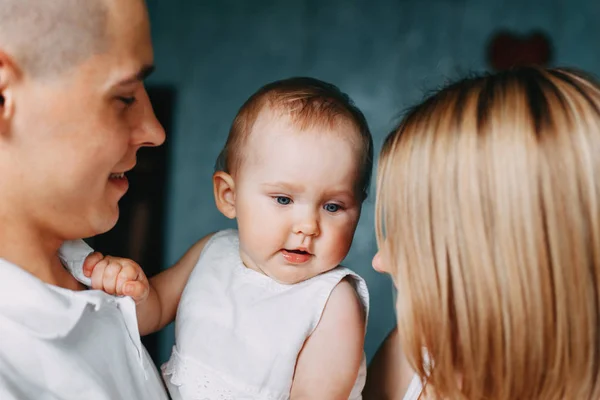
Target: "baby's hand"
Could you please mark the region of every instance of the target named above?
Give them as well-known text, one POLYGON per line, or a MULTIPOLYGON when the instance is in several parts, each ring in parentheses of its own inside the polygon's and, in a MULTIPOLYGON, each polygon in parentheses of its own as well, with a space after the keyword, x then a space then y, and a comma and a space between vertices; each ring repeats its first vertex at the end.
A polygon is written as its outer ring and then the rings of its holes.
POLYGON ((104 256, 100 253, 94 252, 87 257, 83 266, 83 272, 86 277, 91 277, 92 289, 102 290, 109 294, 114 295, 131 296, 137 305, 146 300, 148 296, 150 288, 148 280, 141 267, 135 262, 129 259, 108 256, 104 256))

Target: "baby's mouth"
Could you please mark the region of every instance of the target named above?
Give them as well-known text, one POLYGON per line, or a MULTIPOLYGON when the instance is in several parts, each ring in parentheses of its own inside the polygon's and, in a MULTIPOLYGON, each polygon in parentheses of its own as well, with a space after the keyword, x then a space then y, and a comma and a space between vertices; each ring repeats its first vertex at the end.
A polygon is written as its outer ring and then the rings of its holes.
POLYGON ((293 264, 303 264, 307 262, 311 259, 313 255, 305 250, 299 249, 282 249, 281 252, 283 257, 288 263, 293 264))
POLYGON ((303 250, 297 249, 283 249, 286 251, 290 253, 299 254, 312 255, 308 252, 303 250))

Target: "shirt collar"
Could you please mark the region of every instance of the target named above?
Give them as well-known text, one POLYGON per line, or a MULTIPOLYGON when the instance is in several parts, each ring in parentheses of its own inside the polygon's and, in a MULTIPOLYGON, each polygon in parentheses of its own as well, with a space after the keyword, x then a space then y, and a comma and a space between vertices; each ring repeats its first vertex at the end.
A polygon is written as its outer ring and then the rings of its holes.
POLYGON ((83 273, 83 265, 87 256, 93 252, 93 249, 82 240, 76 240, 64 242, 58 252, 58 255, 66 269, 81 283, 91 288, 91 278, 86 277, 83 273))
MULTIPOLYGON (((26 330, 37 336, 49 339, 63 337, 67 335, 77 323, 87 306, 91 305, 98 309, 109 296, 99 291, 73 291, 45 283, 23 269, 5 260, 0 258, 0 318, 6 318, 21 326, 26 330)), ((89 253, 81 243, 67 242, 58 253, 64 263, 71 266, 70 270, 81 271, 84 259, 89 253)), ((83 273, 79 276, 73 275, 82 282, 83 273)))

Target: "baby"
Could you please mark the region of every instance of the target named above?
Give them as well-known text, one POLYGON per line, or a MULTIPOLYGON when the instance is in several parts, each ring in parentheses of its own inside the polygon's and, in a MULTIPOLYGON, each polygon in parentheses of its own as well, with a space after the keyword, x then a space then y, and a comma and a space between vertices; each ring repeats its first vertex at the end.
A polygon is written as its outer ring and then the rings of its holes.
MULTIPOLYGON (((170 360, 162 367, 165 380, 173 399, 360 399, 366 373, 363 347, 368 305, 368 293, 364 280, 339 264, 348 253, 368 189, 372 170, 372 139, 364 116, 348 97, 333 85, 312 78, 291 78, 266 85, 248 99, 234 120, 224 149, 219 157, 213 183, 216 205, 222 214, 237 221, 238 230, 226 230, 206 236, 198 242, 173 266, 149 280, 134 261, 92 253, 79 269, 75 254, 66 257, 73 274, 92 287, 113 294, 130 296, 136 301, 139 329, 142 335, 159 330, 176 317, 176 341, 170 360)), ((69 243, 73 250, 81 245, 69 243)))

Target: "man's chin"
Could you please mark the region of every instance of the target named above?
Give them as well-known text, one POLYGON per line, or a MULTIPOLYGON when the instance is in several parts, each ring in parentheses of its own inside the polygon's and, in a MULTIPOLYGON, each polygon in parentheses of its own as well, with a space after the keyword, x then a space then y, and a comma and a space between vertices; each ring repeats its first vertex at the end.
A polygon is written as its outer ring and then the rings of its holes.
POLYGON ((109 231, 115 227, 118 221, 119 217, 119 209, 118 204, 113 206, 112 206, 102 212, 97 213, 95 217, 90 222, 90 231, 87 237, 97 236, 105 233, 109 231))

